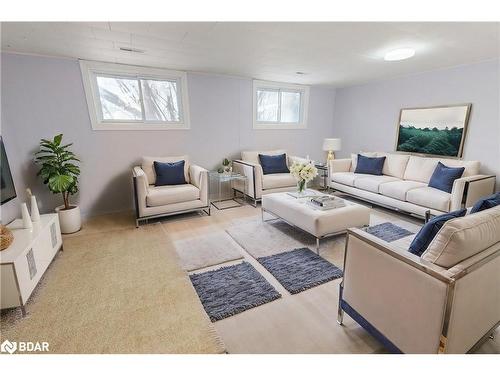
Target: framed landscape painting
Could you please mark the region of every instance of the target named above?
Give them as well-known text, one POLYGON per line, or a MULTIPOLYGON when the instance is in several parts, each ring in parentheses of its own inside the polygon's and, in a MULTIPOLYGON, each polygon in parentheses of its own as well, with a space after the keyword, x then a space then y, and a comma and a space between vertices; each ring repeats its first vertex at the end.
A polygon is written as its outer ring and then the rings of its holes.
POLYGON ((398 127, 398 132, 396 144, 396 151, 428 155, 461 158, 463 150, 464 142, 471 108, 471 104, 456 105, 437 107, 401 109, 398 127))

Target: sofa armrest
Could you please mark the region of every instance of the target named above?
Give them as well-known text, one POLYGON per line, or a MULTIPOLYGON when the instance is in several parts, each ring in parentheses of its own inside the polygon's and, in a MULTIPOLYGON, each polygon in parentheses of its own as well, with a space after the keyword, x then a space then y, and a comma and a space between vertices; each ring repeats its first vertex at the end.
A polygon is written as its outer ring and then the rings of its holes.
POLYGON ((349 172, 351 167, 351 162, 352 162, 350 158, 345 158, 347 159, 338 159, 330 160, 329 163, 329 173, 344 172, 349 172))
POLYGON ((134 200, 136 211, 136 218, 143 216, 143 211, 146 207, 146 199, 148 187, 147 177, 143 169, 139 166, 135 166, 133 169, 134 193, 134 200))
POLYGON ((241 192, 256 200, 261 198, 262 194, 262 180, 263 172, 262 168, 260 164, 239 160, 234 160, 232 163, 233 167, 233 171, 237 172, 247 177, 246 191, 241 192))
POLYGON ((369 330, 380 339, 385 341, 390 350, 411 353, 436 353, 440 350, 441 338, 447 307, 447 296, 453 282, 445 273, 445 270, 379 239, 361 230, 352 228, 348 230, 347 241, 344 259, 344 275, 339 296, 339 320, 341 321, 342 310, 346 312, 365 328, 369 330))
POLYGON ((492 194, 494 190, 496 179, 495 175, 475 175, 473 176, 463 177, 454 181, 451 194, 450 211, 456 210, 465 207, 470 207, 478 200, 482 197, 487 196, 492 194))
POLYGON ((200 200, 208 205, 208 170, 200 166, 194 164, 189 166, 190 183, 195 186, 200 190, 200 200))

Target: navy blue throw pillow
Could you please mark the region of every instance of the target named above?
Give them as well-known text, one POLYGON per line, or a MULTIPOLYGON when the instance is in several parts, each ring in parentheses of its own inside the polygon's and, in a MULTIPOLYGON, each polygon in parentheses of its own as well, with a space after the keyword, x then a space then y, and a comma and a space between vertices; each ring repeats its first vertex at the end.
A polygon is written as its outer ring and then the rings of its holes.
POLYGON ((489 196, 485 197, 476 202, 472 208, 470 212, 471 214, 500 205, 500 192, 499 192, 489 196))
POLYGON ((274 155, 267 155, 259 154, 259 159, 263 170, 263 174, 288 173, 290 172, 287 166, 286 159, 286 154, 274 155))
POLYGON ((357 165, 354 173, 370 174, 375 175, 382 175, 383 166, 386 158, 385 156, 381 157, 369 157, 358 154, 357 159, 357 165))
POLYGON ((156 179, 155 186, 174 185, 186 184, 185 176, 184 172, 185 162, 186 161, 182 160, 177 162, 160 162, 154 161, 154 167, 156 175, 156 179))
POLYGON ((461 217, 465 215, 467 211, 466 209, 461 209, 452 212, 437 216, 428 221, 420 230, 414 238, 409 248, 409 252, 418 256, 421 256, 425 251, 431 242, 445 223, 449 220, 456 218, 461 217))
POLYGON ((462 176, 465 169, 464 167, 448 167, 440 162, 439 161, 430 179, 428 186, 450 193, 451 193, 454 181, 462 176))

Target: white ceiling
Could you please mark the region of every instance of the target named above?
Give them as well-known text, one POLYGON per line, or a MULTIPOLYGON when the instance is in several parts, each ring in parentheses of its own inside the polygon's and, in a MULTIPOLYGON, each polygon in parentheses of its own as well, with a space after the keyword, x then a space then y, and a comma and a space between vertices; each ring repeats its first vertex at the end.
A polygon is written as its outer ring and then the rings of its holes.
POLYGON ((207 22, 185 23, 163 22, 152 23, 140 22, 30 23, 4 23, 1 29, 1 49, 5 51, 67 57, 202 72, 220 73, 268 80, 312 84, 333 85, 339 87, 458 65, 499 58, 499 23, 295 23, 263 22, 241 23, 207 22), (416 49, 416 56, 408 60, 396 62, 383 61, 384 52, 399 47, 412 47, 416 49), (120 47, 139 49, 145 53, 121 52, 120 47), (297 71, 307 74, 297 75, 297 71))

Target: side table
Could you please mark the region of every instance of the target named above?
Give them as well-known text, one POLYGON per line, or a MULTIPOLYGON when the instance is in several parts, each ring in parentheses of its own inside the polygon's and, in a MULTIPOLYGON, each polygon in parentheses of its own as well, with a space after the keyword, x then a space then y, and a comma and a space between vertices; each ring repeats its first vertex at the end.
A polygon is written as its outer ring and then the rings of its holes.
POLYGON ((245 194, 240 198, 237 197, 236 191, 247 191, 247 177, 241 174, 234 172, 227 172, 219 173, 215 171, 209 172, 209 196, 210 204, 214 206, 216 209, 221 210, 243 206, 245 199, 245 194), (230 190, 232 190, 232 198, 223 198, 223 187, 229 185, 230 190), (212 185, 217 185, 216 199, 213 199, 212 194, 212 185), (233 201, 235 203, 228 206, 221 203, 229 201, 233 201), (234 188, 238 186, 238 190, 234 188))

